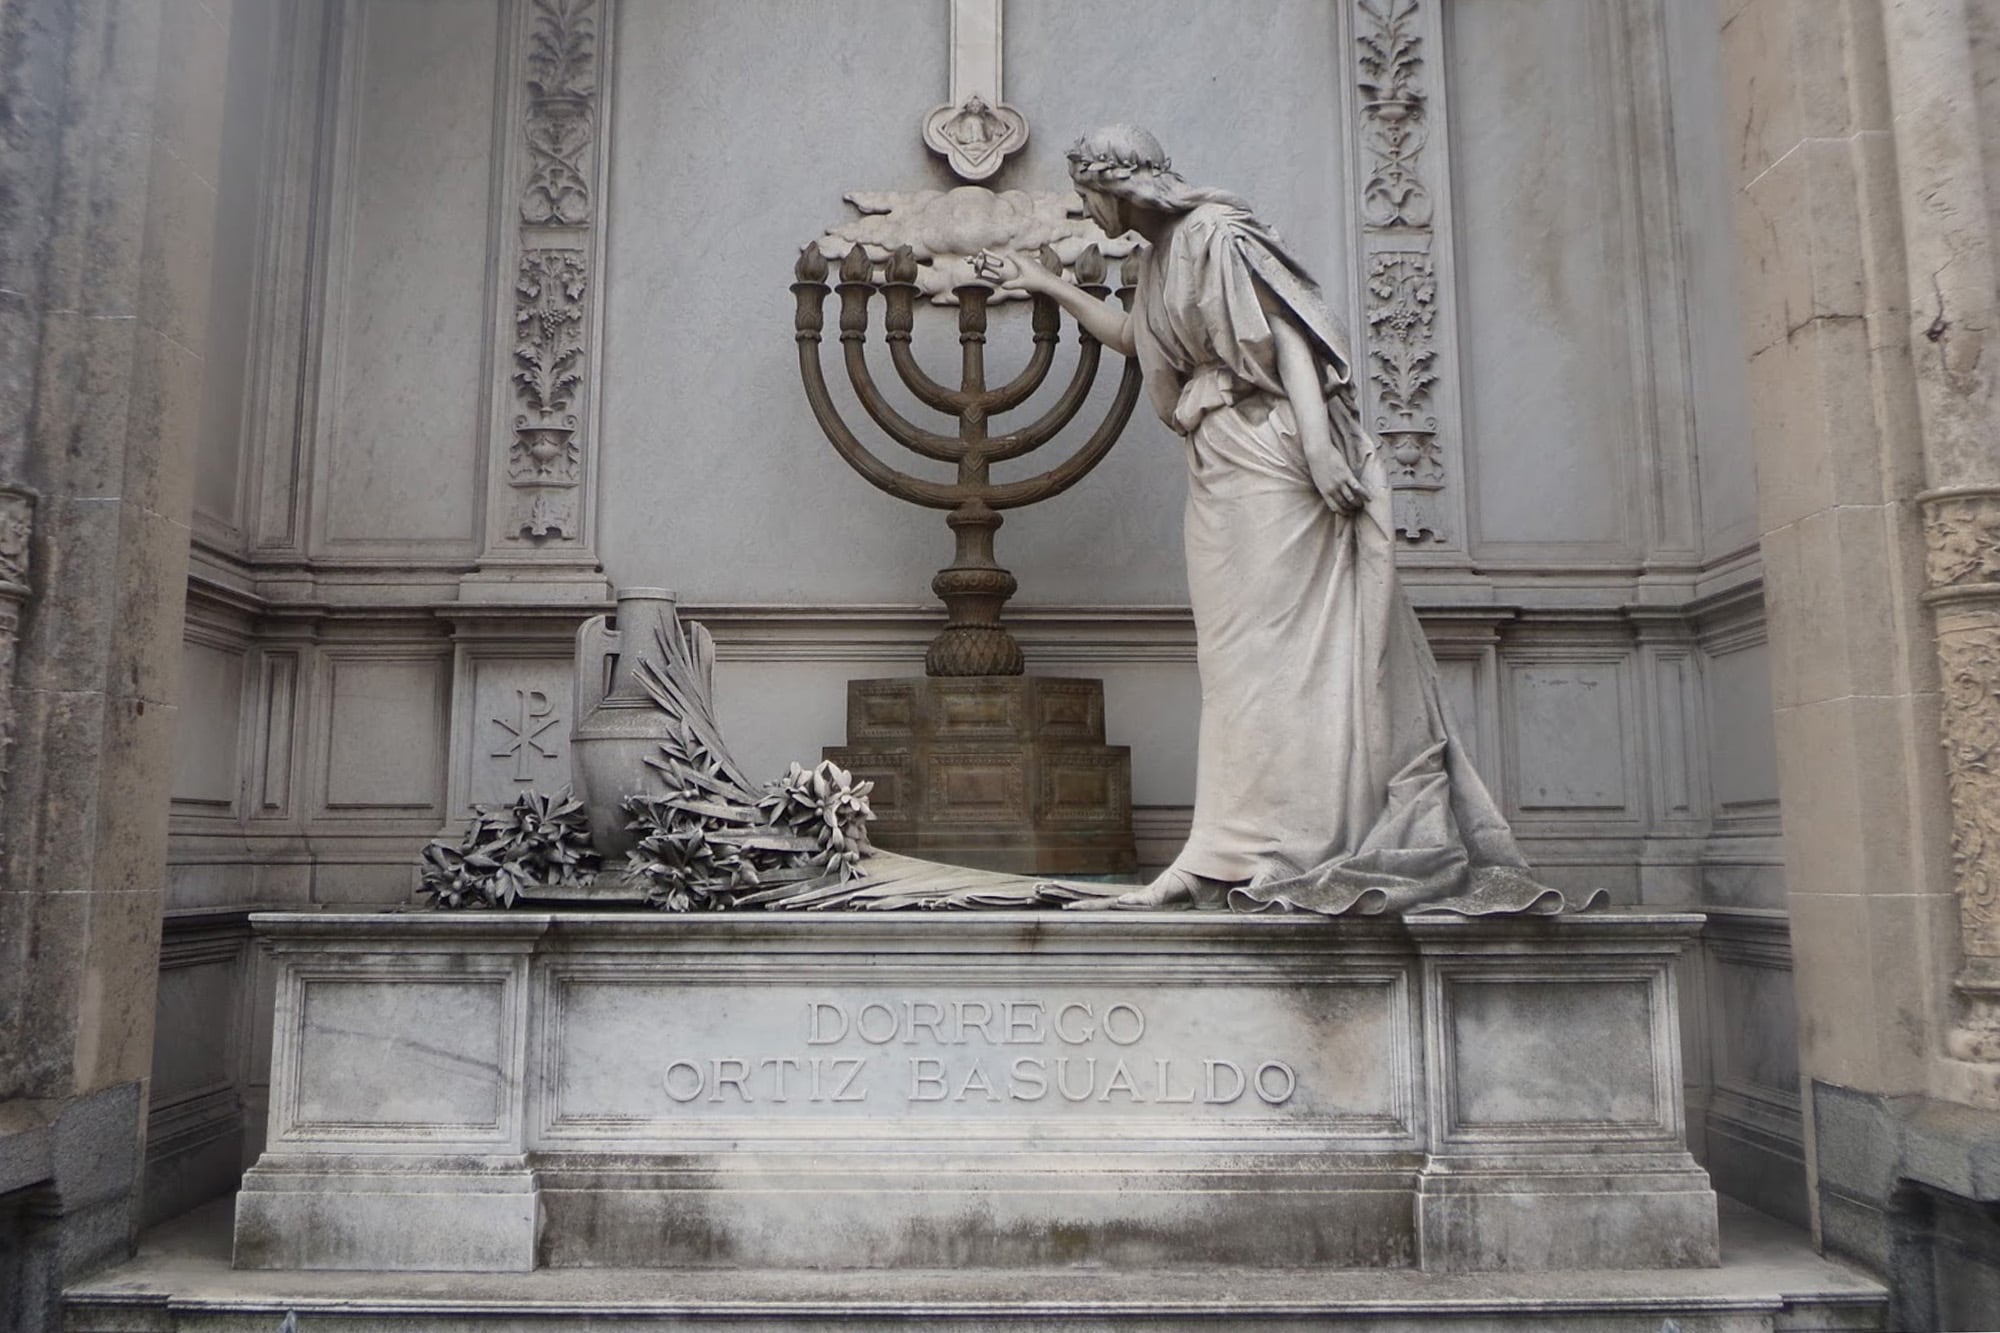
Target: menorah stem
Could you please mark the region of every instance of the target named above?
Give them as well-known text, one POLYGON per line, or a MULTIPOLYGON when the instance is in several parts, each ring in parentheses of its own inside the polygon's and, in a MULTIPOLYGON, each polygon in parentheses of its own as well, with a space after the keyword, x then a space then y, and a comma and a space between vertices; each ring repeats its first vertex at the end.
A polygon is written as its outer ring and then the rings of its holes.
POLYGON ((955 537, 955 561, 935 575, 931 588, 947 607, 947 624, 926 649, 926 673, 931 676, 1022 675, 1025 668, 1020 646, 1000 622, 1001 609, 1019 585, 1012 574, 998 566, 994 558, 994 535, 1004 519, 981 499, 967 501, 946 516, 955 537))
POLYGON ((987 310, 990 290, 982 285, 969 285, 956 288, 959 305, 959 332, 962 349, 961 393, 969 400, 984 393, 986 386, 983 357, 987 328, 987 310))

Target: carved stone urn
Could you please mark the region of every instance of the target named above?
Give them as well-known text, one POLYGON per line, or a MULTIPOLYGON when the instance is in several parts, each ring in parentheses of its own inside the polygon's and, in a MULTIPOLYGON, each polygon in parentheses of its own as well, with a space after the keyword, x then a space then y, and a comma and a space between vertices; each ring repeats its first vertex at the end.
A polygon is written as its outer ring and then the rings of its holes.
POLYGON ((571 749, 575 791, 586 807, 593 846, 609 863, 622 857, 637 841, 628 828, 622 800, 654 786, 648 763, 673 724, 670 715, 657 708, 638 675, 638 663, 662 633, 676 632, 676 594, 658 588, 627 588, 618 592, 616 615, 590 617, 578 630, 575 663, 575 692, 571 749))

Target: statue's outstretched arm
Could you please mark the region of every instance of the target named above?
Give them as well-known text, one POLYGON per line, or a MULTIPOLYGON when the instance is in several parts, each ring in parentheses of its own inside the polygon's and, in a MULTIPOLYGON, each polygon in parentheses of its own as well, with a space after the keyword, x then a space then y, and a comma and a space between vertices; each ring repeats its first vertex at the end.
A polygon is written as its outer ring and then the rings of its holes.
POLYGON ((1049 296, 1072 315, 1084 331, 1111 350, 1128 357, 1135 355, 1129 314, 1052 274, 1038 263, 991 251, 982 251, 975 258, 975 271, 980 278, 1010 289, 1049 296))

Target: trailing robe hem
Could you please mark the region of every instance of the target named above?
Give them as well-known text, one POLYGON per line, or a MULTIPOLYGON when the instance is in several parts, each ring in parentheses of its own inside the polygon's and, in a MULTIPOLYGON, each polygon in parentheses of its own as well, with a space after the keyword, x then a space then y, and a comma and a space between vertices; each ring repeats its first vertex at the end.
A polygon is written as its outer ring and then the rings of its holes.
POLYGON ((1228 903, 1239 910, 1295 909, 1330 914, 1431 910, 1550 913, 1600 902, 1602 890, 1575 904, 1531 878, 1503 816, 1465 755, 1420 624, 1397 583, 1389 486, 1379 446, 1358 421, 1345 342, 1309 280, 1252 215, 1228 203, 1207 202, 1185 215, 1164 245, 1146 255, 1131 318, 1136 348, 1156 410, 1187 442, 1186 554, 1203 696, 1192 832, 1175 868, 1233 885, 1228 903), (1312 481, 1293 411, 1277 374, 1276 342, 1267 308, 1287 310, 1307 335, 1321 371, 1333 441, 1370 494, 1367 508, 1349 518, 1330 506, 1312 481))

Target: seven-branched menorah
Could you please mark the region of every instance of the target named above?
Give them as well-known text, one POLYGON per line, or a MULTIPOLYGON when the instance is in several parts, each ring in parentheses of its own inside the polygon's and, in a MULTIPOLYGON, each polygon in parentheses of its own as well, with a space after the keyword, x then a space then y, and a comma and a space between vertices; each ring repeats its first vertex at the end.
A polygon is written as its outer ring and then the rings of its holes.
MULTIPOLYGON (((815 417, 840 455, 868 481, 900 499, 945 511, 956 540, 953 562, 937 573, 931 587, 947 607, 947 624, 927 648, 926 673, 932 676, 1020 675, 1024 669, 1021 649, 998 617, 1018 580, 994 561, 994 536, 1004 512, 1055 496, 1082 479, 1103 458, 1130 418, 1141 385, 1137 362, 1128 358, 1110 409, 1078 449, 1062 463, 1027 478, 997 483, 989 477, 992 465, 1027 455, 1054 440, 1071 424, 1090 396, 1099 368, 1103 345, 1080 329, 1078 359, 1068 384, 1039 417, 1019 429, 995 435, 990 428, 992 418, 1021 406, 1042 386, 1054 364, 1061 312, 1048 296, 1032 297, 1032 351, 1025 367, 1005 385, 988 388, 984 358, 991 287, 977 282, 955 287, 962 372, 957 390, 938 383, 919 364, 911 347, 919 265, 911 246, 897 247, 880 265, 857 243, 839 263, 840 334, 847 371, 857 399, 878 428, 916 455, 957 465, 957 480, 947 483, 921 478, 884 463, 866 447, 842 418, 828 387, 819 351, 829 264, 816 245, 806 247, 795 268, 796 328, 802 378, 815 417), (875 384, 865 352, 871 298, 879 291, 885 300, 884 333, 898 377, 921 404, 957 419, 955 436, 926 430, 896 411, 875 384)), ((1084 249, 1069 268, 1079 287, 1101 300, 1109 296, 1106 260, 1095 244, 1084 249)), ((1116 296, 1130 309, 1132 265, 1128 259, 1116 296)), ((1058 273, 1063 265, 1046 246, 1039 261, 1058 273)))

